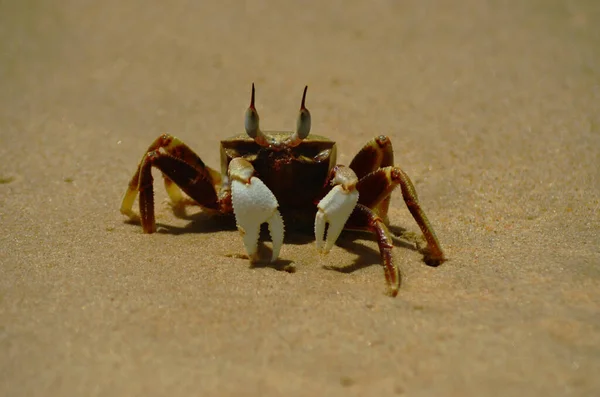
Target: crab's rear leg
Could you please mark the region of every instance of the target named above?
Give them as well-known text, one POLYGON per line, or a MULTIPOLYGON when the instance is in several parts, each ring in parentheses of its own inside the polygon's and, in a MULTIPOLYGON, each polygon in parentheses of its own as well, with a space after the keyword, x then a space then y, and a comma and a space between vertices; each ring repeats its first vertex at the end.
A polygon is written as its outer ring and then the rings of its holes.
MULTIPOLYGON (((138 215, 132 209, 139 190, 141 171, 143 165, 146 160, 148 154, 154 152, 165 153, 186 163, 197 171, 197 173, 207 179, 212 179, 215 186, 220 183, 220 174, 205 165, 198 155, 179 139, 169 134, 162 134, 149 146, 138 166, 129 183, 128 188, 123 197, 120 212, 133 219, 137 219, 138 215)), ((163 172, 164 182, 166 190, 172 203, 177 205, 185 202, 180 189, 175 182, 163 172)), ((203 199, 200 199, 197 203, 202 204, 203 199)))
POLYGON ((419 202, 417 193, 412 182, 409 177, 400 167, 384 167, 363 177, 356 186, 360 193, 360 198, 359 203, 369 208, 378 208, 381 202, 388 200, 393 190, 399 185, 401 188, 404 200, 411 214, 419 226, 428 244, 428 251, 425 256, 425 260, 429 265, 436 266, 445 261, 444 255, 436 234, 419 202))
POLYGON ((271 261, 275 261, 278 257, 284 239, 284 224, 278 208, 279 204, 270 189, 258 178, 254 174, 255 170, 249 162, 239 156, 231 160, 228 171, 231 182, 231 199, 238 229, 243 238, 246 251, 252 263, 258 260, 257 247, 261 224, 266 223, 268 224, 272 240, 272 254, 271 261))

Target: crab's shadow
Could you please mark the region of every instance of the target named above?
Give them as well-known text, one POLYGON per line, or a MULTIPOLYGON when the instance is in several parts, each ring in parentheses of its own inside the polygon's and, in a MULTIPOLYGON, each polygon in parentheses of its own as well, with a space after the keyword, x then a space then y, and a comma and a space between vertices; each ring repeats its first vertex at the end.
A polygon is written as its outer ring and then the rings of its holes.
MULTIPOLYGON (((232 215, 213 214, 202 211, 189 214, 183 209, 175 207, 172 211, 177 218, 189 221, 186 226, 175 226, 157 222, 157 233, 176 235, 181 235, 193 233, 213 233, 233 231, 237 230, 235 219, 232 215)), ((364 240, 376 241, 376 237, 372 233, 364 231, 343 231, 335 244, 341 248, 357 256, 352 264, 341 266, 324 265, 323 269, 345 273, 351 273, 375 265, 381 265, 381 258, 379 250, 362 244, 364 240)), ((273 262, 269 262, 273 250, 264 243, 271 240, 266 225, 262 225, 261 236, 258 247, 259 261, 251 264, 250 268, 269 268, 290 273, 295 273, 295 265, 292 261, 279 258, 273 262)), ((395 247, 420 252, 423 256, 423 261, 430 266, 435 267, 426 260, 428 252, 426 248, 420 248, 418 243, 412 239, 406 229, 398 226, 388 226, 395 247)), ((306 245, 314 242, 314 231, 310 226, 304 225, 287 226, 284 244, 293 245, 306 245)), ((248 256, 244 254, 227 254, 226 257, 248 260, 248 256)), ((124 223, 139 225, 139 221, 132 221, 128 220, 124 223)))
POLYGON ((189 221, 187 225, 181 227, 159 223, 157 223, 157 232, 162 233, 176 235, 195 233, 213 233, 237 230, 236 222, 234 217, 230 215, 217 214, 213 214, 203 211, 191 214, 187 214, 185 210, 174 206, 173 212, 176 217, 180 219, 189 221))
MULTIPOLYGON (((336 245, 345 250, 352 253, 356 256, 352 264, 341 266, 323 265, 324 269, 344 273, 351 273, 375 265, 381 265, 381 255, 378 249, 375 249, 364 244, 363 241, 376 241, 376 237, 372 233, 364 231, 344 231, 337 240, 336 245)), ((395 247, 406 249, 413 251, 420 251, 415 244, 403 238, 403 236, 406 232, 405 228, 390 225, 389 229, 392 235, 392 239, 395 247)))

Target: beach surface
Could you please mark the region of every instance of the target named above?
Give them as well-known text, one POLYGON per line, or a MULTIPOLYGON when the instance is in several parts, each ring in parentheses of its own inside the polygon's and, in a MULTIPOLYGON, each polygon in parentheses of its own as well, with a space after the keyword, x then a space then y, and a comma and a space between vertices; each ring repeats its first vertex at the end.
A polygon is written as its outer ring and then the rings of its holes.
POLYGON ((600 396, 600 2, 594 1, 327 1, 120 2, 60 1, 0 2, 0 388, 0 396, 584 396, 600 396), (395 238, 394 256, 404 278, 397 298, 389 298, 376 241, 370 235, 344 232, 328 256, 318 255, 312 234, 288 233, 278 263, 252 267, 243 257, 245 247, 232 219, 211 216, 194 207, 174 214, 159 174, 155 171, 157 232, 149 236, 119 213, 121 198, 140 159, 152 141, 166 131, 184 140, 208 165, 220 169, 219 141, 242 131, 252 81, 257 87, 257 106, 264 130, 294 130, 303 87, 308 84, 307 106, 312 112, 312 131, 338 142, 338 162, 347 165, 368 140, 383 133, 393 141, 396 164, 409 174, 449 260, 437 268, 427 266, 418 250, 422 237, 398 190, 392 197, 389 219, 395 238))

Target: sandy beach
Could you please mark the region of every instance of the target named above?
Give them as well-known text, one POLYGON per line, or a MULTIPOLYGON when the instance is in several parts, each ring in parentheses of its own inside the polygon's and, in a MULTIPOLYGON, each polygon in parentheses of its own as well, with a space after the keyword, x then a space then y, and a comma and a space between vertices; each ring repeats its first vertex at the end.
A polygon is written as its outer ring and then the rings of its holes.
POLYGON ((325 1, 120 2, 59 1, 0 2, 0 297, 0 396, 593 396, 600 395, 600 4, 594 1, 325 1), (250 267, 233 219, 207 215, 197 208, 174 214, 156 171, 157 234, 148 235, 118 212, 121 198, 146 147, 162 133, 169 132, 186 142, 207 164, 219 169, 219 141, 242 131, 252 81, 257 86, 257 105, 264 130, 294 130, 302 89, 308 84, 307 105, 312 114, 312 131, 338 142, 338 162, 347 165, 368 140, 383 133, 393 140, 396 164, 410 175, 449 260, 439 267, 428 267, 416 247, 422 236, 397 189, 392 199, 389 219, 396 236, 394 254, 404 280, 397 298, 389 298, 375 238, 345 231, 327 257, 317 254, 313 234, 289 233, 276 265, 250 267))

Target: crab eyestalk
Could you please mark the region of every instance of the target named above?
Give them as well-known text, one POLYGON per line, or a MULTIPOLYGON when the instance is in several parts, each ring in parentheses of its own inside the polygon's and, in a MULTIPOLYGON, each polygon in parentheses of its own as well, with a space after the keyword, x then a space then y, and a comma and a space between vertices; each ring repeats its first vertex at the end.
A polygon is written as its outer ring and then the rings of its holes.
POLYGON ((268 147, 269 143, 265 134, 261 131, 259 126, 260 120, 258 113, 255 107, 255 88, 254 83, 252 85, 251 100, 250 104, 248 108, 245 113, 245 128, 246 132, 250 137, 254 139, 257 144, 264 147, 268 147))
POLYGON ((286 143, 289 147, 293 147, 298 145, 309 135, 311 127, 311 116, 309 110, 306 108, 305 103, 306 95, 308 86, 305 86, 302 97, 300 109, 297 122, 296 130, 288 139, 286 143))

